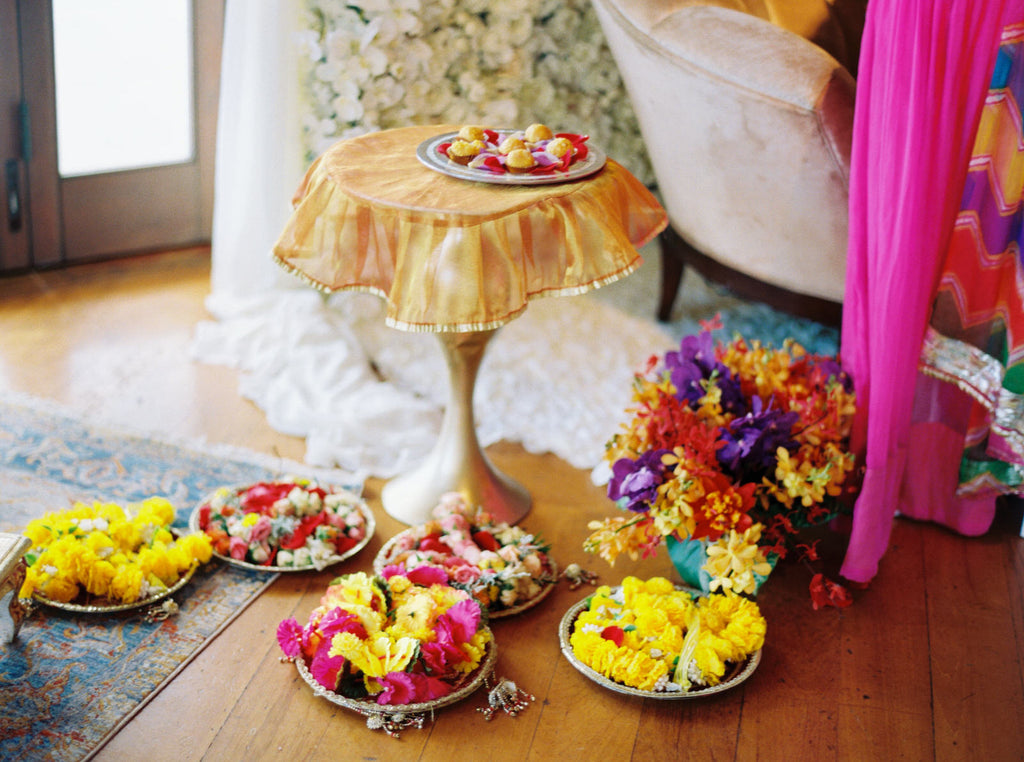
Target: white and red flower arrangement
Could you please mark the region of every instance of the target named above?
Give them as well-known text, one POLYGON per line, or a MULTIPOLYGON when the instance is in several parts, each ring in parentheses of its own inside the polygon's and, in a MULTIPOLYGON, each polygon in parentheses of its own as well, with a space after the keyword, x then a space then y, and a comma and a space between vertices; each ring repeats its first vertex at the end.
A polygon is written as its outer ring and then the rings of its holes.
POLYGON ((520 608, 539 599, 558 579, 557 568, 549 554, 549 546, 521 527, 496 521, 483 508, 471 506, 458 492, 444 495, 432 512, 433 520, 398 534, 382 548, 375 562, 375 568, 386 573, 427 566, 443 571, 449 584, 470 594, 494 616, 520 608))
POLYGON ((302 660, 314 680, 322 687, 348 699, 365 700, 382 706, 420 704, 445 698, 466 684, 483 661, 493 638, 481 606, 467 592, 449 586, 443 569, 423 567, 404 572, 391 570, 385 575, 370 576, 360 571, 334 579, 304 625, 292 618, 280 622, 276 636, 287 661, 302 660))
POLYGON ((368 523, 361 499, 344 488, 320 485, 309 479, 290 479, 259 483, 242 488, 230 487, 219 488, 197 508, 197 526, 212 540, 214 552, 219 556, 254 565, 281 568, 323 568, 343 557, 367 538, 368 523))

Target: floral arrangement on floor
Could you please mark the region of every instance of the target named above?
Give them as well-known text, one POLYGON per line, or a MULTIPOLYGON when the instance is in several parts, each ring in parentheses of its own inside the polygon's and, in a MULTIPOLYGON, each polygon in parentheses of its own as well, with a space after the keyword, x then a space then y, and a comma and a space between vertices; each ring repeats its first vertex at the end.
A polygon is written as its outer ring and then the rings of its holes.
POLYGON ((686 692, 720 684, 731 667, 741 664, 764 644, 766 623, 756 604, 748 599, 731 593, 712 595, 695 600, 688 591, 677 589, 667 578, 655 577, 645 581, 635 577, 626 577, 619 588, 599 586, 575 620, 569 642, 577 659, 608 679, 639 690, 673 693, 686 692))
POLYGON ((146 600, 168 590, 190 569, 211 559, 211 543, 203 534, 188 534, 177 538, 169 529, 176 513, 170 502, 161 497, 150 497, 138 504, 125 507, 114 503, 76 503, 69 509, 48 513, 30 522, 22 533, 33 543, 25 557, 28 567, 19 597, 26 598, 40 596, 50 601, 70 603, 88 596, 91 603, 129 604, 146 600))
POLYGON ((471 507, 459 492, 443 495, 432 512, 433 520, 399 534, 384 546, 375 561, 375 568, 385 575, 406 569, 427 566, 443 570, 450 585, 469 593, 494 615, 519 607, 535 600, 558 580, 557 569, 548 554, 549 547, 521 527, 493 521, 492 517, 479 507, 471 507))
POLYGON ((380 705, 402 705, 428 702, 447 696, 460 687, 483 660, 492 637, 481 608, 467 592, 449 586, 443 570, 425 567, 384 577, 353 573, 334 580, 303 626, 295 618, 283 620, 277 628, 278 643, 288 660, 302 659, 318 684, 349 699, 370 699, 380 705))
POLYGON ((212 540, 214 552, 223 557, 261 566, 322 569, 338 560, 367 537, 368 526, 360 498, 341 488, 320 485, 309 479, 284 478, 280 481, 259 483, 243 488, 221 487, 199 506, 197 526, 212 540))
MULTIPOLYGON (((847 446, 856 400, 849 381, 834 358, 809 355, 793 341, 776 350, 738 337, 725 344, 714 342, 711 332, 717 324, 682 340, 679 351, 666 352, 662 363, 653 357, 646 372, 635 377, 632 416, 607 445, 606 458, 612 469, 607 493, 626 514, 593 523, 584 547, 611 562, 621 553, 650 555, 667 539, 672 554, 679 547, 693 548, 697 542, 706 554, 707 591, 722 589, 753 594, 776 562, 794 550, 811 561, 817 557, 814 543, 796 543, 800 530, 829 521, 848 507, 846 483, 855 461, 847 446)), ((838 585, 831 583, 825 596, 823 578, 816 576, 815 604, 846 605, 838 585)))
POLYGON ((561 130, 584 132, 646 184, 654 179, 630 102, 589 0, 458 0, 400 0, 396 2, 307 0, 299 41, 303 75, 303 129, 309 162, 338 140, 386 128, 429 123, 517 125, 543 120, 561 130))

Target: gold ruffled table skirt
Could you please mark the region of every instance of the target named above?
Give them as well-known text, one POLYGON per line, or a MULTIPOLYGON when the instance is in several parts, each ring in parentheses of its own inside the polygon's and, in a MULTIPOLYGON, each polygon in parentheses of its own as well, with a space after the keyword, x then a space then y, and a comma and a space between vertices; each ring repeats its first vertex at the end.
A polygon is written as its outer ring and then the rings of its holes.
POLYGON ((282 266, 324 291, 351 289, 375 293, 387 300, 387 324, 409 331, 476 331, 496 328, 522 313, 531 297, 580 294, 628 275, 642 262, 637 250, 666 226, 668 216, 649 190, 612 159, 594 175, 570 182, 538 186, 508 186, 474 182, 447 176, 423 165, 415 155, 421 141, 459 128, 442 125, 412 127, 373 133, 337 143, 312 164, 294 198, 295 210, 275 247, 273 255, 282 266))

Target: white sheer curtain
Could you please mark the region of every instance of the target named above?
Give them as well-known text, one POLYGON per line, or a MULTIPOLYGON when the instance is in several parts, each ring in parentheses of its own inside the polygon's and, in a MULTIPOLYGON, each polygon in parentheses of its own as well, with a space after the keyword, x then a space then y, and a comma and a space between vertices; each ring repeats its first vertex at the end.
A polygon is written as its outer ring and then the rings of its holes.
MULTIPOLYGON (((341 293, 325 298, 273 264, 269 253, 290 212, 290 201, 304 170, 296 35, 301 15, 302 0, 227 0, 218 134, 211 289, 207 307, 215 319, 198 325, 192 351, 199 361, 228 365, 240 369, 240 393, 262 408, 274 429, 306 438, 308 463, 388 477, 407 469, 428 453, 436 438, 447 397, 447 374, 436 339, 426 334, 407 334, 384 327, 382 302, 369 294, 341 293)), ((606 439, 614 432, 628 402, 633 370, 672 343, 654 324, 635 319, 599 301, 583 296, 535 301, 521 317, 502 329, 491 343, 478 380, 475 403, 480 439, 484 446, 503 439, 520 442, 531 452, 552 451, 582 469, 598 465, 606 439)))
POLYGON ((218 119, 213 236, 212 292, 208 306, 215 315, 232 312, 242 302, 270 290, 298 285, 270 260, 269 253, 290 212, 290 199, 304 172, 300 120, 290 116, 298 113, 298 69, 294 41, 300 18, 297 0, 264 0, 258 3, 227 0, 222 58, 222 79, 218 119))

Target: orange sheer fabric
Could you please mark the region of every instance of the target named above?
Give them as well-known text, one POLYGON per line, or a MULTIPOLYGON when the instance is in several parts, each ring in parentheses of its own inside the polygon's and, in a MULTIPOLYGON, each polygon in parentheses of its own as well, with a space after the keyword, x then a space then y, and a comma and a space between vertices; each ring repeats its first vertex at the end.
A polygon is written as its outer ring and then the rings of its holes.
POLYGON ((339 142, 314 162, 295 196, 295 209, 273 252, 278 263, 324 291, 353 289, 373 292, 387 299, 387 324, 409 331, 474 331, 495 329, 518 315, 537 296, 579 294, 631 274, 642 261, 637 250, 665 228, 668 216, 652 194, 623 167, 610 159, 600 172, 577 181, 541 186, 492 185, 453 178, 426 167, 415 157, 418 144, 427 139, 459 128, 441 125, 412 127, 374 133, 339 142))

